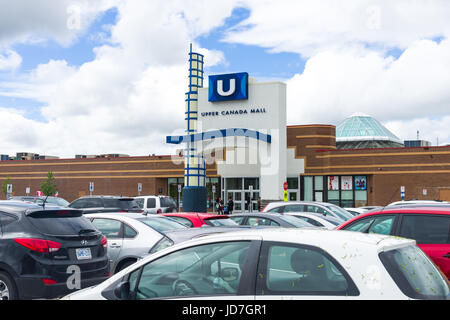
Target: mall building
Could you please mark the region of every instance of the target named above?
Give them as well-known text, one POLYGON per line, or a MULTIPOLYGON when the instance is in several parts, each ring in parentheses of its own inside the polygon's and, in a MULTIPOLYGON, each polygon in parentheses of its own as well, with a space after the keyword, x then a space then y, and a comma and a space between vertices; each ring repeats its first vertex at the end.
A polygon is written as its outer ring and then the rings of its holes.
POLYGON ((250 197, 253 210, 257 210, 257 199, 261 198, 263 204, 273 201, 294 200, 324 201, 337 204, 343 207, 355 207, 369 205, 384 205, 401 199, 401 189, 406 199, 431 199, 450 200, 450 146, 441 147, 433 146, 405 147, 403 142, 375 119, 367 115, 356 114, 344 120, 336 126, 331 124, 307 124, 287 126, 286 103, 286 84, 281 82, 258 82, 246 73, 209 76, 208 87, 198 86, 197 91, 189 95, 189 102, 195 101, 195 109, 189 109, 189 115, 195 115, 195 121, 186 120, 191 130, 188 135, 166 137, 166 142, 180 145, 180 151, 175 155, 129 156, 57 159, 9 160, 0 161, 0 181, 9 180, 13 186, 13 195, 35 195, 48 172, 52 172, 56 180, 59 196, 69 201, 85 195, 119 195, 128 196, 161 194, 180 199, 186 182, 194 176, 206 187, 207 209, 212 210, 213 199, 220 197, 226 201, 230 196, 235 201, 235 212, 248 210, 246 199, 250 197), (193 174, 192 163, 187 173, 184 158, 186 142, 191 150, 206 162, 193 174), (283 191, 287 181, 287 196, 283 191), (88 188, 93 181, 93 192, 88 188))

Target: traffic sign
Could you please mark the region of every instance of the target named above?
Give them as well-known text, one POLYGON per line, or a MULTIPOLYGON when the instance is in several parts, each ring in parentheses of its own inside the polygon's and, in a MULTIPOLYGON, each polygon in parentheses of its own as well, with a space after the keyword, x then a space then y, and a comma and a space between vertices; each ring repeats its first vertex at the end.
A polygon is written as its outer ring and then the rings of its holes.
POLYGON ((89 185, 89 191, 92 192, 94 191, 94 182, 90 182, 89 185))
POLYGON ((142 183, 138 183, 138 192, 141 192, 142 190, 142 183))
POLYGON ((285 191, 288 190, 288 183, 286 182, 284 182, 283 187, 285 191))
POLYGON ((7 184, 7 193, 10 194, 12 193, 13 186, 11 185, 13 184, 7 184))
POLYGON ((285 202, 288 201, 288 191, 286 190, 284 190, 284 200, 285 202))

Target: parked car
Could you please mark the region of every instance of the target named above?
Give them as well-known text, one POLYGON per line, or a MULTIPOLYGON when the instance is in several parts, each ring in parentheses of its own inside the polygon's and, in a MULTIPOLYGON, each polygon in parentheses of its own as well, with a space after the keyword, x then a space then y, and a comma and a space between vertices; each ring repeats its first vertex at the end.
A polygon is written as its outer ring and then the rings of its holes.
POLYGON ((182 213, 172 213, 162 214, 160 215, 165 216, 175 220, 189 227, 215 226, 238 226, 238 224, 233 221, 228 215, 222 215, 207 213, 202 213, 190 212, 188 213, 184 212, 182 213))
POLYGON ((177 212, 178 210, 175 200, 169 196, 162 196, 160 195, 156 196, 150 195, 152 196, 139 196, 134 198, 136 202, 143 211, 144 214, 155 214, 164 213, 177 212))
POLYGON ((285 202, 272 202, 268 204, 265 208, 263 208, 262 212, 272 212, 276 213, 293 212, 308 212, 319 213, 328 216, 332 216, 339 219, 343 222, 352 218, 353 218, 353 215, 340 207, 330 203, 321 202, 303 201, 289 201, 285 202))
POLYGON ((436 207, 404 206, 394 207, 386 207, 382 210, 373 211, 356 217, 339 226, 337 229, 342 230, 358 231, 365 233, 373 233, 384 234, 408 238, 416 240, 418 245, 434 262, 449 279, 450 276, 450 207, 436 207))
POLYGON ((317 229, 296 229, 263 228, 232 232, 222 235, 210 235, 182 243, 148 256, 113 276, 102 284, 65 296, 64 300, 133 300, 156 299, 208 299, 231 300, 235 298, 240 300, 295 299, 387 300, 400 299, 447 299, 449 294, 449 284, 428 257, 411 240, 379 235, 366 235, 358 233, 317 229))
POLYGON ((99 213, 95 214, 90 214, 88 217, 96 227, 105 235, 108 240, 108 256, 110 260, 111 269, 111 273, 116 273, 134 263, 139 259, 148 254, 156 252, 162 249, 177 243, 188 240, 199 235, 215 232, 224 232, 229 230, 224 228, 198 228, 198 230, 193 230, 180 223, 175 221, 170 218, 159 215, 146 215, 131 213, 99 213))
POLYGON ((72 208, 82 210, 83 214, 87 214, 105 212, 121 212, 142 213, 143 211, 138 205, 134 199, 135 198, 116 196, 87 196, 79 198, 70 203, 69 207, 72 208))
POLYGON ((75 271, 81 272, 79 287, 83 288, 97 284, 105 280, 109 274, 109 265, 106 252, 107 240, 79 210, 53 206, 44 208, 34 203, 7 200, 0 202, 0 299, 5 300, 47 298, 54 298, 63 296, 73 291, 67 284, 68 277, 75 271))
POLYGON ((445 201, 435 200, 404 200, 402 201, 396 201, 389 204, 388 205, 388 206, 403 205, 421 205, 426 204, 449 204, 450 206, 449 202, 445 201))
POLYGON ((313 227, 313 225, 305 221, 292 216, 282 214, 270 213, 257 213, 246 213, 234 214, 230 215, 230 219, 239 225, 243 226, 260 227, 275 227, 296 228, 313 227))
POLYGON ((61 207, 68 207, 70 203, 66 200, 60 197, 51 196, 45 197, 47 196, 14 196, 9 200, 13 200, 17 201, 18 200, 23 201, 34 202, 40 204, 45 203, 57 205, 61 207))
POLYGON ((363 208, 354 208, 344 207, 344 211, 345 210, 349 212, 354 216, 361 215, 359 214, 365 213, 370 210, 368 210, 363 208))
POLYGON ((292 216, 307 222, 308 223, 314 226, 318 227, 322 227, 328 229, 334 229, 341 224, 342 220, 329 216, 324 216, 323 214, 313 213, 291 212, 287 212, 282 214, 292 216))

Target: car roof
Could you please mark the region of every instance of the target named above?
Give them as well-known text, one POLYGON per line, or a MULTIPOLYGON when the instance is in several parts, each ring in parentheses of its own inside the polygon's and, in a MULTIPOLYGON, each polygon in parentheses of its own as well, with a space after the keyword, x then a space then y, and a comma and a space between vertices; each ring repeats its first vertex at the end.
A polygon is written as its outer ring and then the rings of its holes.
POLYGON ((219 234, 206 235, 202 238, 211 240, 215 239, 252 237, 259 237, 266 241, 286 242, 299 243, 307 245, 317 246, 326 249, 328 247, 355 246, 359 250, 364 247, 371 247, 375 249, 379 252, 385 249, 391 249, 416 244, 415 240, 377 234, 365 234, 358 232, 342 230, 329 230, 321 228, 245 228, 238 231, 230 231, 223 234, 219 234))
POLYGON ((162 214, 160 215, 167 216, 177 216, 181 217, 198 216, 199 218, 206 219, 217 218, 221 219, 228 218, 230 217, 227 215, 222 215, 211 213, 191 212, 177 212, 173 213, 168 213, 162 214))
POLYGON ((116 212, 104 212, 100 213, 91 213, 86 216, 91 217, 100 217, 111 218, 115 217, 120 218, 124 218, 135 219, 148 217, 153 218, 159 218, 162 216, 160 215, 144 215, 140 213, 117 212, 116 212))
POLYGON ((285 212, 284 215, 301 215, 319 218, 328 221, 332 221, 340 223, 342 223, 342 220, 334 217, 335 216, 330 216, 324 215, 320 213, 308 212, 285 212))
POLYGON ((234 213, 230 215, 230 217, 237 216, 253 216, 270 217, 282 217, 285 215, 278 213, 270 213, 260 212, 256 212, 250 213, 247 212, 243 213, 234 213))
POLYGON ((12 200, 0 200, 0 209, 6 212, 10 212, 18 214, 28 212, 40 211, 49 210, 59 210, 57 209, 65 210, 78 211, 78 210, 70 208, 65 207, 61 207, 57 205, 53 204, 47 204, 43 206, 33 202, 22 201, 12 200))

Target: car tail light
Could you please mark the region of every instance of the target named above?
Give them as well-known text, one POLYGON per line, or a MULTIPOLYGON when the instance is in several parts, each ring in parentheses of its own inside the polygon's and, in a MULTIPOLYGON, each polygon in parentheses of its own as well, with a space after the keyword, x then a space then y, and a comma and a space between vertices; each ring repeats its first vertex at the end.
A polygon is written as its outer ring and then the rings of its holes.
POLYGON ((56 281, 52 279, 41 279, 44 283, 44 284, 48 285, 52 285, 57 284, 57 281, 56 281))
POLYGON ((101 238, 101 243, 104 248, 107 248, 107 240, 106 236, 103 236, 102 240, 101 238))
POLYGON ((50 253, 58 251, 61 246, 61 244, 53 241, 38 239, 24 238, 17 238, 16 237, 15 242, 27 248, 37 252, 46 253, 50 253))
POLYGON ((157 214, 161 214, 162 212, 161 208, 160 210, 159 208, 157 211, 157 214))

